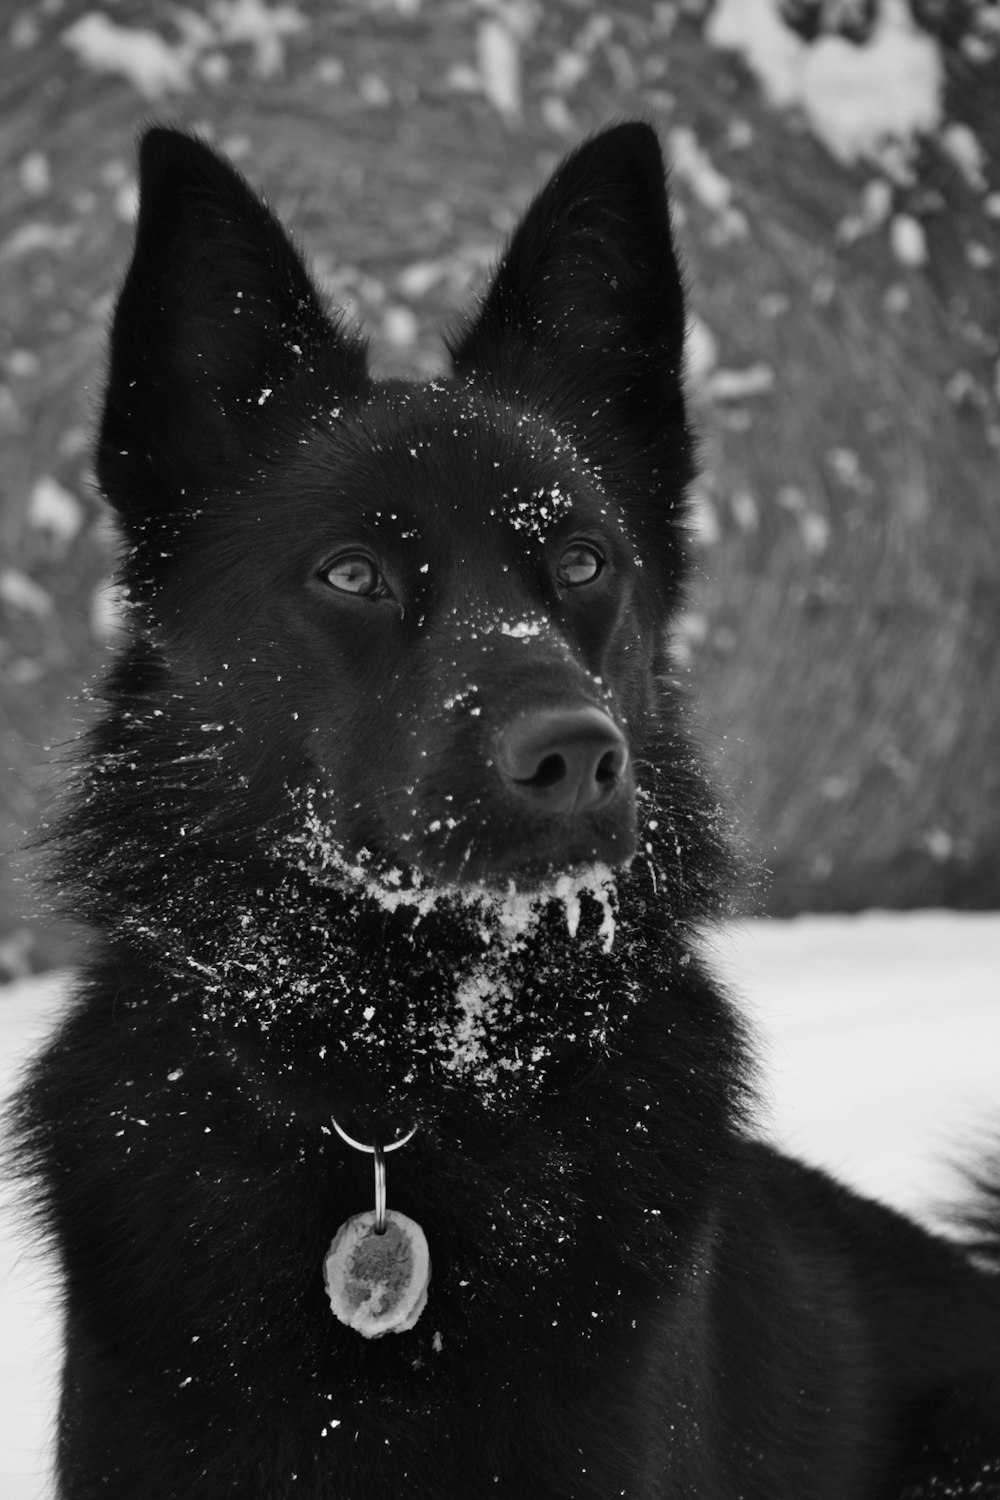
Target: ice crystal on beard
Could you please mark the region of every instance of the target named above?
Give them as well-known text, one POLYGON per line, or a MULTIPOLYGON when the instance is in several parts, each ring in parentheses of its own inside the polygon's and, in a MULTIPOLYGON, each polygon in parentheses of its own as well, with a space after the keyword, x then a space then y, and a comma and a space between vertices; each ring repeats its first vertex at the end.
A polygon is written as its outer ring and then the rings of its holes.
MULTIPOLYGON (((520 889, 513 878, 503 890, 477 881, 451 885, 436 885, 414 869, 407 872, 408 884, 399 868, 380 869, 367 849, 349 853, 311 806, 307 809, 301 831, 288 835, 273 852, 280 860, 291 856, 294 865, 314 879, 346 895, 356 895, 371 901, 388 913, 410 908, 418 920, 444 901, 484 913, 508 945, 525 939, 534 932, 548 904, 555 901, 563 906, 568 933, 575 938, 579 925, 582 894, 590 895, 602 913, 600 933, 604 953, 610 952, 615 939, 616 874, 610 866, 598 862, 577 872, 559 874, 543 884, 520 889)), ((490 941, 484 926, 484 942, 490 941)))

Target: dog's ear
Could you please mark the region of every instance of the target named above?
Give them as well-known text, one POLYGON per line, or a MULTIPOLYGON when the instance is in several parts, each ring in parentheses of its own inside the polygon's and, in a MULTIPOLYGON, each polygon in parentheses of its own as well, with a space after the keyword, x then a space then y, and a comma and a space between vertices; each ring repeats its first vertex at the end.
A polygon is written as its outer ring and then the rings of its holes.
POLYGON ((667 429, 672 429, 671 448, 684 424, 682 373, 685 319, 682 281, 672 242, 663 158, 655 132, 643 123, 614 126, 584 142, 563 163, 529 207, 513 235, 476 318, 449 346, 455 371, 483 381, 500 391, 536 400, 572 426, 583 447, 627 437, 657 451, 667 429))
POLYGON ((112 323, 109 375, 97 459, 98 479, 133 534, 183 508, 266 440, 268 425, 279 421, 283 386, 304 377, 338 398, 366 385, 365 344, 346 335, 328 316, 301 259, 280 223, 229 162, 199 139, 171 129, 153 128, 142 139, 139 162, 139 210, 134 253, 112 323))

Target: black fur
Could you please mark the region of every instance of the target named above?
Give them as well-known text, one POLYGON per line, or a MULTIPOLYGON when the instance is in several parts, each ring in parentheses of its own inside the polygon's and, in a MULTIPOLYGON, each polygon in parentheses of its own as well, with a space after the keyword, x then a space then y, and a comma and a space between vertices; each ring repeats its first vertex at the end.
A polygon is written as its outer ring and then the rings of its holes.
POLYGON ((684 496, 693 465, 681 380, 684 310, 656 136, 638 123, 606 130, 573 153, 525 213, 478 313, 452 343, 453 373, 420 387, 371 380, 361 342, 329 316, 283 229, 227 162, 195 138, 156 128, 143 139, 137 246, 114 321, 98 475, 124 529, 130 627, 58 833, 58 882, 97 936, 70 1016, 36 1064, 16 1109, 23 1151, 64 1266, 68 1331, 58 1459, 61 1500, 395 1500, 656 1497, 660 1500, 853 1500, 1000 1495, 1000 1281, 960 1250, 749 1139, 748 1052, 732 1007, 698 962, 696 925, 721 909, 727 882, 722 821, 690 748, 666 647, 682 585, 684 496), (369 1341, 333 1318, 323 1286, 323 1256, 340 1223, 372 1206, 372 1162, 339 1140, 331 1120, 366 1140, 418 1133, 388 1164, 388 1203, 424 1225, 433 1266, 427 1307, 413 1330, 369 1341), (570 727, 584 725, 601 757, 573 782, 570 727), (540 733, 554 736, 529 776, 519 771, 540 733))

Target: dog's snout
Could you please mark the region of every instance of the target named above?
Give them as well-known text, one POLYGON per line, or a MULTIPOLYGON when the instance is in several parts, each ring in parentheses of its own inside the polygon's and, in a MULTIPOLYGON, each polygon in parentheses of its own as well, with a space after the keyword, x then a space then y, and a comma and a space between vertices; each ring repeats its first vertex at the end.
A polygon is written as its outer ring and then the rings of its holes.
POLYGON ((613 800, 628 764, 628 750, 624 737, 610 717, 598 707, 589 705, 577 708, 538 709, 520 715, 507 724, 499 736, 497 764, 509 789, 543 813, 565 814, 592 811, 613 800))

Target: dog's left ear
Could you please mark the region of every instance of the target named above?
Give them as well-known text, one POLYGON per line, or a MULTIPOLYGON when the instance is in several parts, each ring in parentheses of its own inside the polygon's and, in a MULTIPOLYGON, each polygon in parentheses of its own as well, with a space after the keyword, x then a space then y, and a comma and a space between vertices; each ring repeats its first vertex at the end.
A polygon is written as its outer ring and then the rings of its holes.
POLYGON ((449 346, 456 374, 467 374, 505 394, 518 392, 571 425, 584 450, 626 437, 656 453, 666 437, 673 452, 684 427, 682 373, 685 321, 682 281, 672 242, 663 158, 655 132, 643 123, 614 126, 582 143, 563 163, 528 208, 512 238, 476 318, 449 346))

